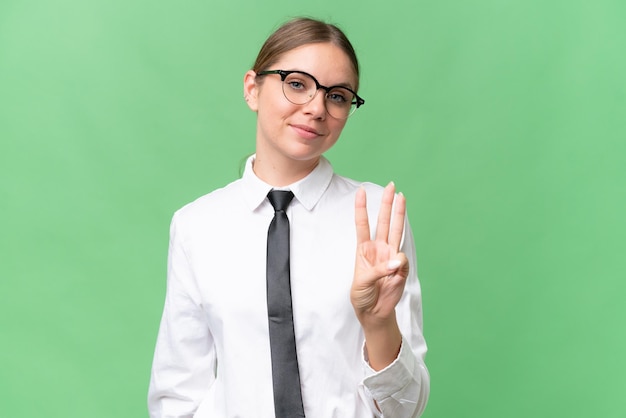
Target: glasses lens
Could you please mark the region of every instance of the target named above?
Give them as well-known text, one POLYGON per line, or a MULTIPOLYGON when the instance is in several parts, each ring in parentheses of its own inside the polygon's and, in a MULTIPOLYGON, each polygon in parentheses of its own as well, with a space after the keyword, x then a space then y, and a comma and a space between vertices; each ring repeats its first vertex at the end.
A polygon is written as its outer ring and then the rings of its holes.
POLYGON ((326 105, 328 113, 332 116, 339 119, 344 119, 350 116, 356 108, 356 104, 352 104, 356 101, 355 95, 349 90, 341 87, 335 87, 326 94, 326 105))
MULTIPOLYGON (((283 85, 283 91, 286 98, 292 103, 299 105, 303 105, 309 103, 315 96, 317 92, 317 85, 314 79, 305 74, 299 73, 291 73, 284 78, 283 85)), ((333 117, 339 119, 343 119, 347 118, 353 113, 356 108, 356 96, 349 90, 342 87, 335 87, 326 94, 326 108, 328 113, 333 117)))
POLYGON ((315 81, 310 77, 304 74, 298 73, 290 73, 285 79, 283 83, 283 90, 286 98, 292 103, 300 105, 308 103, 315 95, 317 89, 315 81))

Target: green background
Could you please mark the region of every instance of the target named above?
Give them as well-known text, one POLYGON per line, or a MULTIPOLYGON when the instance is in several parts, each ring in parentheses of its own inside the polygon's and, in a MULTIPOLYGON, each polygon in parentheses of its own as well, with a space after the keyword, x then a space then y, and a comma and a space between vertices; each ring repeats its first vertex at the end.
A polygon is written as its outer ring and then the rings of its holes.
POLYGON ((267 35, 290 16, 306 14, 341 24, 355 45, 363 67, 360 93, 368 103, 354 115, 329 157, 340 175, 383 183, 393 180, 407 196, 420 267, 432 394, 424 417, 626 417, 625 257, 626 211, 626 3, 622 0, 315 1, 311 2, 92 0, 2 0, 0 12, 0 417, 147 417, 145 401, 153 349, 164 296, 168 226, 174 209, 238 177, 243 158, 253 151, 255 118, 242 100, 242 78, 267 35))

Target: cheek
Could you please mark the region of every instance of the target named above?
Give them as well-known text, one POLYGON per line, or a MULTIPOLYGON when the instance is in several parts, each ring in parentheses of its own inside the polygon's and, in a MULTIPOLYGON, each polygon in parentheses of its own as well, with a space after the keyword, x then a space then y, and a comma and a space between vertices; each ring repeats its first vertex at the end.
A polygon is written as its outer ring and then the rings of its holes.
POLYGON ((271 118, 276 118, 277 120, 281 120, 294 113, 294 106, 285 100, 281 100, 281 97, 275 98, 265 98, 260 99, 258 110, 259 116, 264 116, 271 120, 271 118))
MULTIPOLYGON (((333 133, 338 137, 341 133, 344 127, 345 127, 346 121, 344 120, 345 121, 332 120, 329 126, 333 133)), ((329 118, 331 118, 330 115, 329 118)))

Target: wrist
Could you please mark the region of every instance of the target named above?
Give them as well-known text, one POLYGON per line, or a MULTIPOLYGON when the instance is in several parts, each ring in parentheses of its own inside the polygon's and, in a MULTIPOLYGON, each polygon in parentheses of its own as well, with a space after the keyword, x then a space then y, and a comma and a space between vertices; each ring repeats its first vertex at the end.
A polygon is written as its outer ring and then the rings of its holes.
POLYGON ((365 345, 370 366, 376 371, 382 370, 393 362, 397 357, 401 347, 402 341, 402 335, 394 317, 393 322, 382 324, 378 323, 373 326, 363 326, 365 341, 365 345))

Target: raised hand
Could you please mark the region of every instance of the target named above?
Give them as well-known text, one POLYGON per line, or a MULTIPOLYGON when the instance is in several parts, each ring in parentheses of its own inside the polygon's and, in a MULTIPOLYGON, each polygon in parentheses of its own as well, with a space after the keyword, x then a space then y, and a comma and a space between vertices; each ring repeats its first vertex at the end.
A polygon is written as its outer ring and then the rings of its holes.
POLYGON ((368 215, 366 205, 366 194, 363 188, 357 191, 355 202, 355 219, 357 238, 357 246, 354 277, 350 296, 356 315, 364 330, 370 363, 374 369, 383 368, 395 359, 401 342, 401 337, 395 317, 395 308, 401 298, 409 269, 407 257, 399 251, 403 233, 406 210, 406 203, 403 194, 395 195, 395 186, 391 182, 384 190, 377 222, 375 238, 371 240, 368 215), (396 201, 394 206, 394 195, 396 201))

